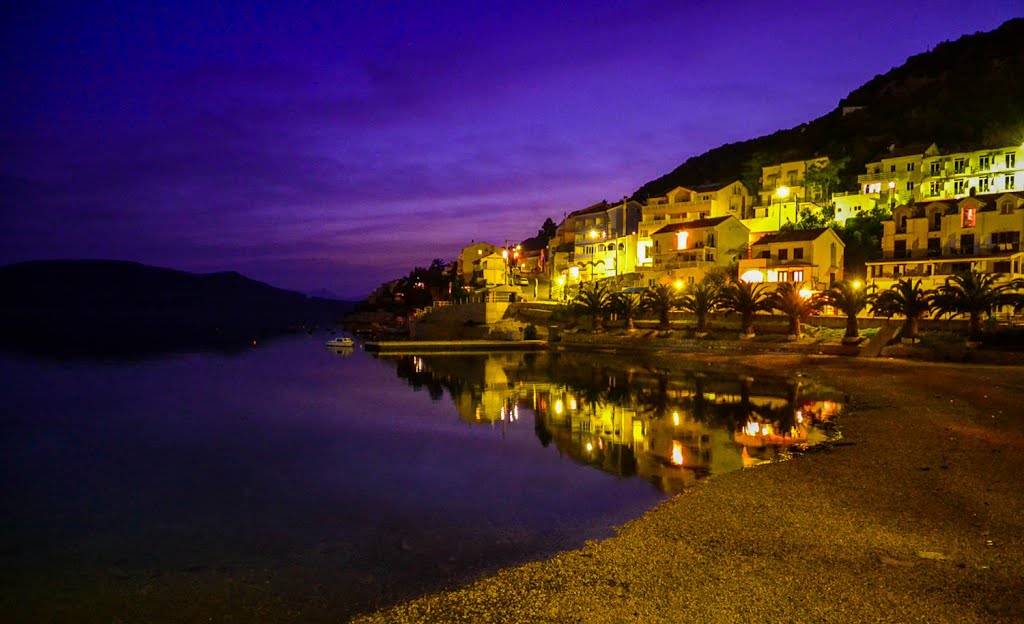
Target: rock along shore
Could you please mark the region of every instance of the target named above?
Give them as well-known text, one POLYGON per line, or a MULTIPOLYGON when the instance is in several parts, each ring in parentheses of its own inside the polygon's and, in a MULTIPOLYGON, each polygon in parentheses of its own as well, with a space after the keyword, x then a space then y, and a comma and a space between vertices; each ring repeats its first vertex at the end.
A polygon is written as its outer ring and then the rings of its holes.
MULTIPOLYGON (((458 590, 423 597, 361 618, 360 622, 951 622, 1024 622, 1024 499, 1020 477, 1024 474, 1024 368, 779 354, 747 354, 743 364, 807 374, 850 394, 851 402, 840 417, 841 441, 789 461, 725 475, 701 484, 620 528, 617 536, 547 560, 507 569, 458 590)), ((672 360, 695 358, 727 362, 731 355, 673 353, 672 360)))

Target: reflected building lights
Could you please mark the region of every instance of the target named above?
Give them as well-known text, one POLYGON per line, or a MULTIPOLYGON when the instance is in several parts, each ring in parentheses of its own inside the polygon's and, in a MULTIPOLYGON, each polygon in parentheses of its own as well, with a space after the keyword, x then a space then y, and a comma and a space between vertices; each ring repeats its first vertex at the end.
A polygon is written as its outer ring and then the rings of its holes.
POLYGON ((722 378, 702 373, 696 377, 676 376, 633 370, 609 373, 605 367, 597 376, 585 365, 537 367, 535 360, 524 369, 521 355, 480 358, 487 363, 475 379, 464 375, 477 370, 456 358, 409 357, 398 373, 416 387, 446 387, 464 421, 474 424, 501 424, 501 439, 519 423, 522 407, 533 412, 530 424, 545 447, 549 444, 575 460, 621 476, 639 476, 666 492, 678 492, 703 477, 775 460, 787 446, 824 440, 827 434, 815 424, 834 415, 841 407, 833 400, 799 401, 792 384, 782 378, 767 382, 741 377, 722 378))

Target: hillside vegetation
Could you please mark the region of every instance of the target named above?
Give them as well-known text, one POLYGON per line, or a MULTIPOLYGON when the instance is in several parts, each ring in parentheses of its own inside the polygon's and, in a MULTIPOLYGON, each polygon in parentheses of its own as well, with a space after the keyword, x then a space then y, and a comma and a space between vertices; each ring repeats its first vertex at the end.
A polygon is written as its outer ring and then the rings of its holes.
POLYGON ((872 79, 841 100, 836 110, 803 125, 750 140, 724 145, 689 159, 671 172, 641 186, 632 196, 639 200, 661 195, 674 187, 740 179, 754 192, 762 165, 827 155, 833 160, 847 160, 843 175, 844 188, 854 188, 857 174, 864 172, 864 164, 878 158, 890 145, 937 144, 940 150, 947 152, 1017 144, 1024 141, 1024 86, 1019 82, 1024 72, 1024 17, 1008 21, 994 31, 963 36, 954 41, 941 43, 932 50, 911 57, 902 65, 872 79), (844 116, 843 107, 864 107, 844 116))

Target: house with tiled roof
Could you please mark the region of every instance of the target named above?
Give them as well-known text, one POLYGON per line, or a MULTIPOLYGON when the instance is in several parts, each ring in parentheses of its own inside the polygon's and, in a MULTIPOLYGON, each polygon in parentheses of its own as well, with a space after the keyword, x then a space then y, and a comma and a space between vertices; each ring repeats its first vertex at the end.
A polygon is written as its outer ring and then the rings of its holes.
POLYGON ((749 246, 747 257, 739 261, 739 277, 745 281, 773 283, 788 282, 806 285, 813 290, 823 290, 836 281, 843 279, 843 268, 845 244, 831 227, 801 230, 790 230, 763 235, 749 246))
POLYGON ((922 278, 924 286, 930 288, 942 284, 950 274, 972 270, 988 273, 1001 273, 1007 279, 1024 276, 1024 253, 1021 249, 1021 240, 1024 235, 1024 192, 1016 191, 907 203, 894 208, 891 220, 883 222, 882 260, 867 263, 867 278, 881 287, 886 287, 902 277, 922 278))
POLYGON ((638 267, 653 268, 653 258, 651 249, 653 245, 651 234, 669 224, 730 215, 742 219, 754 203, 754 198, 740 181, 705 184, 687 187, 680 186, 671 190, 663 196, 651 197, 644 203, 640 222, 638 226, 638 267))
POLYGON ((714 267, 727 267, 741 255, 748 243, 749 231, 736 216, 728 215, 667 224, 652 233, 651 264, 644 272, 646 284, 651 285, 661 282, 680 282, 687 284, 698 281, 714 267))

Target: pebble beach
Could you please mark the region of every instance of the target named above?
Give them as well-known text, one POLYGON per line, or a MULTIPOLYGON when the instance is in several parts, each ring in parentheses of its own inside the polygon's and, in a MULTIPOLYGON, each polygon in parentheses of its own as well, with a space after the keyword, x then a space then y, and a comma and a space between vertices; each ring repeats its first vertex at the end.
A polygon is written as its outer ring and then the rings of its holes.
POLYGON ((802 355, 754 354, 742 358, 746 365, 807 375, 849 394, 850 400, 839 420, 841 438, 784 462, 720 476, 686 491, 618 529, 616 536, 542 561, 500 571, 456 590, 427 596, 359 618, 357 622, 956 622, 1024 622, 1024 368, 802 355))

